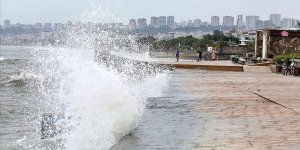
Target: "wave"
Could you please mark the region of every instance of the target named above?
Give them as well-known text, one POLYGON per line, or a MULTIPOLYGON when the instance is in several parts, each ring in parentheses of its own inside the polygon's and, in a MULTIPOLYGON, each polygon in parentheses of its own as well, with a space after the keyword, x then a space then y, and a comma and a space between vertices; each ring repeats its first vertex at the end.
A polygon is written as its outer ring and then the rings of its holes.
POLYGON ((0 57, 0 62, 10 62, 23 61, 29 61, 25 59, 13 58, 8 58, 0 57))
POLYGON ((3 69, 5 68, 9 69, 9 67, 15 67, 25 65, 30 61, 26 59, 10 58, 2 58, 4 59, 0 60, 0 67, 3 67, 3 69))
POLYGON ((21 71, 23 72, 19 72, 18 74, 11 75, 8 80, 7 82, 9 83, 10 82, 20 81, 24 82, 30 80, 37 80, 42 81, 43 79, 43 77, 39 75, 34 74, 26 71, 21 71))
POLYGON ((65 41, 64 47, 35 47, 32 52, 34 57, 32 64, 27 66, 26 72, 11 77, 11 82, 18 81, 29 81, 29 86, 38 86, 34 89, 39 93, 37 97, 44 107, 40 109, 41 116, 36 122, 41 121, 41 134, 43 134, 43 129, 42 122, 49 120, 44 118, 45 114, 52 114, 65 117, 57 117, 59 121, 51 121, 46 125, 51 129, 56 129, 56 125, 61 123, 62 127, 59 135, 51 134, 48 139, 42 139, 39 144, 36 139, 26 138, 17 144, 32 147, 32 143, 38 143, 34 147, 44 149, 48 147, 47 143, 51 140, 60 149, 109 149, 123 137, 131 132, 137 125, 144 111, 147 98, 160 96, 168 79, 167 73, 164 67, 140 60, 150 60, 147 46, 142 46, 135 42, 135 38, 127 35, 119 35, 113 31, 108 31, 92 30, 87 26, 83 24, 78 26, 70 27, 63 33, 63 39, 56 39, 65 41), (57 140, 59 139, 63 142, 62 147, 57 140), (39 81, 37 85, 35 81, 39 81))
MULTIPOLYGON (((40 114, 64 114, 63 123, 62 134, 54 138, 54 142, 58 138, 65 140, 64 145, 64 149, 109 149, 123 137, 131 132, 138 124, 144 110, 147 98, 152 97, 160 96, 165 84, 168 79, 167 74, 164 70, 148 63, 141 63, 135 64, 136 60, 132 61, 126 58, 127 61, 117 63, 112 60, 105 59, 102 57, 96 59, 95 49, 69 48, 39 47, 34 50, 36 55, 34 60, 35 65, 28 66, 28 70, 19 73, 10 77, 9 82, 25 82, 34 85, 38 85, 37 90, 40 94, 39 98, 45 107, 40 114), (42 51, 43 53, 37 52, 42 51)), ((29 139, 27 139, 18 144, 27 144, 29 139)))
POLYGON ((8 78, 3 80, 0 83, 1 86, 16 86, 20 87, 24 86, 29 83, 32 84, 35 82, 36 83, 42 83, 43 81, 43 77, 26 71, 22 71, 15 74, 11 75, 5 78, 8 78))

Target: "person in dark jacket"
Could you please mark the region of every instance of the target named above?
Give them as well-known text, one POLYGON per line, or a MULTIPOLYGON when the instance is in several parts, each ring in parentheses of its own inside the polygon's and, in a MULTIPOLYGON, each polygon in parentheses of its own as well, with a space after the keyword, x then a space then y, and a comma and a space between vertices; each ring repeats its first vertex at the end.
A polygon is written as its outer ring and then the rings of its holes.
POLYGON ((179 52, 180 54, 179 50, 177 50, 175 56, 176 54, 177 62, 179 61, 179 52))
POLYGON ((203 52, 202 51, 198 51, 199 56, 198 57, 198 62, 201 62, 202 54, 203 52))

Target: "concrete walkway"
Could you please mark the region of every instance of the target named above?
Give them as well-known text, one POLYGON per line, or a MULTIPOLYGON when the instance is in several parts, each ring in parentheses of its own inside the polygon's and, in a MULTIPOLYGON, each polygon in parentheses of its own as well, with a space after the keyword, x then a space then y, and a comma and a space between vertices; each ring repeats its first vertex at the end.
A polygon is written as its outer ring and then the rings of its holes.
POLYGON ((229 149, 237 150, 246 149, 278 149, 296 150, 300 149, 300 78, 296 77, 270 73, 267 67, 260 67, 258 68, 249 68, 244 72, 227 72, 186 69, 178 69, 170 74, 170 82, 166 88, 164 97, 150 98, 145 112, 138 127, 134 130, 132 134, 126 137, 111 149, 126 149, 130 150, 151 149, 229 149))

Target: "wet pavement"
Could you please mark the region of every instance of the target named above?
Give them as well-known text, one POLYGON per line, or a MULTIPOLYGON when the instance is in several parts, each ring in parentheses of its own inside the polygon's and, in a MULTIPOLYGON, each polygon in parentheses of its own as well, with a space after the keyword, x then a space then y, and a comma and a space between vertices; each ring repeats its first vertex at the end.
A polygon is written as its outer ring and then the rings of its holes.
POLYGON ((300 77, 286 76, 270 73, 267 67, 253 67, 245 69, 245 72, 227 72, 196 70, 176 70, 170 74, 170 80, 167 87, 164 92, 165 97, 150 98, 143 116, 137 128, 129 135, 125 137, 111 149, 115 150, 126 149, 130 150, 153 149, 262 149, 281 149, 296 150, 300 148, 300 77))

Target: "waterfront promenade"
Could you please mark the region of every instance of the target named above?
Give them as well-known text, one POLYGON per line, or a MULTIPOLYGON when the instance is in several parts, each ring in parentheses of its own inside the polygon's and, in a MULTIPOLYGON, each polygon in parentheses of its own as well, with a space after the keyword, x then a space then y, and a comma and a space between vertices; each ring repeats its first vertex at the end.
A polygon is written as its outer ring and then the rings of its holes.
MULTIPOLYGON (((138 127, 129 135, 124 138, 111 149, 128 149, 132 150, 145 149, 238 149, 300 149, 300 78, 271 73, 268 67, 254 67, 244 66, 244 72, 213 71, 193 69, 177 69, 170 73, 170 80, 167 87, 164 91, 165 97, 155 97, 148 99, 147 107, 138 127)), ((211 62, 200 62, 203 63, 213 63, 211 62)), ((225 62, 229 65, 230 62, 225 62)))

